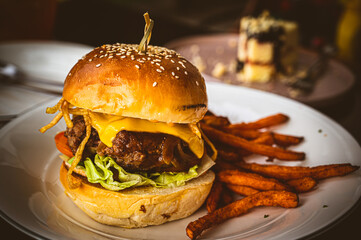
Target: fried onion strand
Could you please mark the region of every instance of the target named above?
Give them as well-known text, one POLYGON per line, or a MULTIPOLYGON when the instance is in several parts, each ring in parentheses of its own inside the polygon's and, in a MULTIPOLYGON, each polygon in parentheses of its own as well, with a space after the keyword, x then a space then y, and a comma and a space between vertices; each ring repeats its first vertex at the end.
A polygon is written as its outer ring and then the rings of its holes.
POLYGON ((83 116, 85 122, 86 128, 86 135, 85 137, 80 144, 77 150, 73 161, 68 171, 67 176, 68 186, 69 184, 70 189, 75 189, 81 186, 81 180, 75 179, 72 175, 73 170, 74 170, 82 158, 82 154, 84 150, 86 144, 91 134, 91 121, 89 116, 89 112, 88 110, 86 115, 85 113, 83 116))
POLYGON ((63 98, 61 98, 57 104, 55 106, 51 107, 47 107, 46 112, 48 114, 53 114, 60 110, 62 105, 64 104, 62 103, 66 100, 63 98))
POLYGON ((69 103, 66 101, 64 101, 62 105, 61 110, 63 112, 63 116, 66 124, 68 128, 73 128, 73 123, 70 117, 69 112, 69 103))
POLYGON ((68 110, 69 114, 78 115, 83 115, 87 114, 87 110, 86 109, 78 108, 68 108, 68 110))
POLYGON ((42 133, 46 132, 46 131, 54 126, 59 122, 63 115, 62 111, 61 113, 60 111, 53 119, 50 123, 45 126, 44 126, 38 130, 42 133))

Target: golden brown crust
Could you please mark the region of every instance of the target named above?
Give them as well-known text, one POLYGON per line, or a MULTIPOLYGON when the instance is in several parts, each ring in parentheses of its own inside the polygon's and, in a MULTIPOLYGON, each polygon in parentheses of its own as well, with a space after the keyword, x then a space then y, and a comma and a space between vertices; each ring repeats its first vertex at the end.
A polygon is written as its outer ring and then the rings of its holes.
POLYGON ((138 52, 137 45, 119 44, 104 45, 95 49, 89 53, 72 68, 65 81, 63 96, 67 101, 76 106, 94 111, 137 118, 166 122, 183 123, 196 122, 200 120, 207 110, 207 98, 204 80, 197 68, 174 51, 159 47, 149 46, 146 54, 138 52))
POLYGON ((144 227, 150 225, 157 225, 189 216, 194 212, 202 205, 210 191, 215 175, 211 170, 196 178, 188 182, 184 186, 173 188, 165 188, 143 187, 117 192, 111 191, 83 182, 79 188, 75 189, 70 189, 67 181, 67 169, 63 163, 60 172, 60 180, 65 189, 65 193, 70 197, 75 204, 89 216, 100 223, 128 228, 135 228, 144 227))

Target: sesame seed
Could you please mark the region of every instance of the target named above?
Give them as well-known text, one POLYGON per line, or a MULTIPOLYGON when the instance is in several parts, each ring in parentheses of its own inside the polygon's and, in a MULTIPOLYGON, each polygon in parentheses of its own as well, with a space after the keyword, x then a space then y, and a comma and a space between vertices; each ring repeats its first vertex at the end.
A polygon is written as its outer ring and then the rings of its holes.
POLYGON ((176 75, 175 78, 178 79, 179 79, 179 76, 176 75))
POLYGON ((177 62, 184 68, 186 68, 183 62, 179 61, 177 62))
POLYGON ((188 72, 186 71, 184 71, 185 75, 188 75, 188 72))
POLYGON ((100 67, 101 65, 102 64, 97 64, 96 67, 100 67))
POLYGON ((93 60, 91 59, 87 60, 90 62, 93 60))
POLYGON ((123 56, 119 57, 123 59, 127 57, 124 55, 123 56))
POLYGON ((140 66, 139 65, 135 65, 136 68, 140 69, 140 66))
POLYGON ((164 70, 166 69, 162 66, 159 67, 163 70, 164 70))
POLYGON ((154 82, 153 85, 154 88, 157 84, 157 82, 154 82))
POLYGON ((198 80, 197 82, 196 80, 196 85, 199 86, 198 80))
POLYGON ((178 67, 175 69, 180 70, 180 68, 178 67))
POLYGON ((161 73, 162 71, 160 69, 156 69, 156 71, 161 73))
POLYGON ((172 58, 171 61, 172 63, 176 63, 175 62, 172 58))
POLYGON ((173 75, 171 76, 175 76, 175 73, 174 72, 170 73, 173 75))

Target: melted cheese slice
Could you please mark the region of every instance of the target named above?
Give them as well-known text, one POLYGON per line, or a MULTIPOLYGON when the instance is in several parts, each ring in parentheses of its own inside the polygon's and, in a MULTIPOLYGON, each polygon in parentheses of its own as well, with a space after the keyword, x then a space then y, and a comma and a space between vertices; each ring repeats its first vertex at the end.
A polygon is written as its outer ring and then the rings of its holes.
POLYGON ((124 130, 129 131, 142 132, 159 133, 163 133, 171 135, 178 137, 187 143, 188 143, 190 150, 199 158, 203 157, 204 149, 204 143, 201 137, 200 132, 196 124, 172 124, 172 125, 162 122, 153 122, 146 120, 134 118, 122 117, 106 114, 90 112, 91 123, 94 128, 98 131, 99 137, 102 142, 109 147, 112 147, 112 142, 118 132, 124 130))

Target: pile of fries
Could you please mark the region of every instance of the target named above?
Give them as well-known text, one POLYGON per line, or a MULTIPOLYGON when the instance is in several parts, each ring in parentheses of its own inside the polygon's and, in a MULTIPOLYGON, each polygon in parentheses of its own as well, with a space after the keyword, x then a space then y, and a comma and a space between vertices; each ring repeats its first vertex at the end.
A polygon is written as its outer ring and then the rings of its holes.
POLYGON ((360 168, 347 163, 341 164, 322 165, 314 167, 288 166, 283 166, 272 164, 247 163, 243 158, 252 154, 264 155, 267 162, 276 159, 286 161, 301 161, 305 159, 305 153, 288 150, 289 146, 296 145, 303 141, 303 137, 280 134, 269 130, 268 128, 287 122, 290 118, 283 114, 277 114, 266 117, 253 122, 233 124, 225 117, 217 116, 209 112, 201 122, 201 129, 217 148, 218 155, 214 169, 216 173, 216 178, 206 202, 208 214, 188 224, 186 228, 186 233, 190 239, 197 239, 204 231, 225 221, 230 218, 237 217, 258 206, 278 206, 286 208, 294 208, 298 206, 298 194, 310 191, 315 188, 319 180, 332 177, 345 175, 355 171, 360 168), (239 200, 234 200, 235 196, 239 200))

